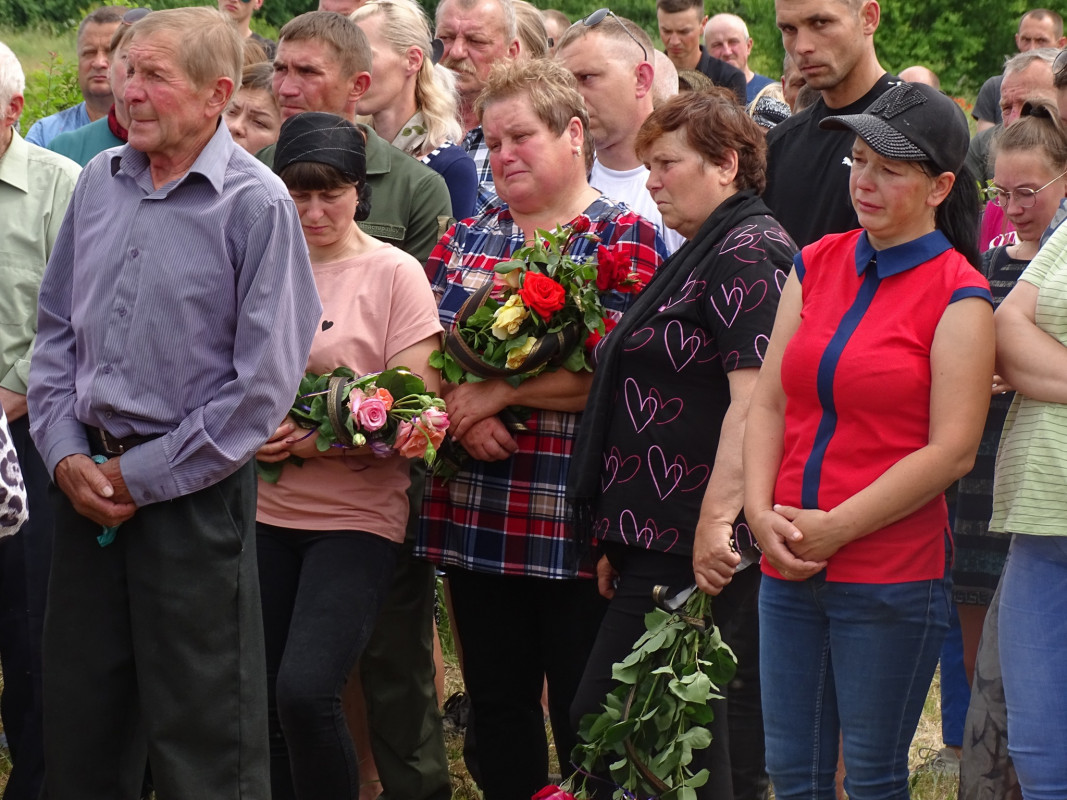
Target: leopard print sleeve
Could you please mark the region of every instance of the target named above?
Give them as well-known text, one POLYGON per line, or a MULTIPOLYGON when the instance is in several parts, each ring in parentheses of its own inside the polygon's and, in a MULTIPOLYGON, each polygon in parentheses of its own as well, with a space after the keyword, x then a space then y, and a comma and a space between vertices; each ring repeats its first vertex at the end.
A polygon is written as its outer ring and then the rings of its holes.
POLYGON ((11 436, 6 417, 0 409, 0 536, 12 535, 18 531, 27 518, 28 514, 25 488, 17 455, 11 436))

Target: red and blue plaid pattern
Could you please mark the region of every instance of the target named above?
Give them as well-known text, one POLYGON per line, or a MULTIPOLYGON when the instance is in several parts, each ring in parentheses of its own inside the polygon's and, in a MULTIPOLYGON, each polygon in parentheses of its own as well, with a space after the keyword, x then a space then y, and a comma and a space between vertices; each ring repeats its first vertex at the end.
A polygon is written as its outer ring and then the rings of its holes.
MULTIPOLYGON (((581 414, 533 409, 525 424, 528 431, 513 433, 520 449, 511 457, 499 462, 472 461, 446 485, 437 480, 428 481, 416 549, 417 554, 439 563, 478 571, 561 579, 591 575, 590 564, 579 565, 569 531, 569 510, 564 496, 571 453, 581 414)), ((525 236, 504 206, 482 217, 454 224, 434 249, 426 266, 438 298, 441 323, 451 330, 455 316, 465 299, 492 277, 492 268, 525 244, 525 236)), ((601 241, 580 240, 570 250, 575 259, 595 257, 597 244, 619 249, 628 254, 641 281, 648 283, 667 251, 652 223, 602 196, 582 212, 601 241)), ((614 292, 604 295, 605 306, 621 316, 634 296, 614 292)))

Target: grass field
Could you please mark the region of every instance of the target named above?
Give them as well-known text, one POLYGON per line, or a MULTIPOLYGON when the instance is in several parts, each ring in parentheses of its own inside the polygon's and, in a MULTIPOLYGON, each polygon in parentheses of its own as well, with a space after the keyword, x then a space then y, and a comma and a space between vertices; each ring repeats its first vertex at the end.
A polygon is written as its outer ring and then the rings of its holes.
POLYGON ((47 68, 52 52, 68 63, 74 63, 76 56, 75 29, 58 33, 46 27, 41 27, 17 30, 0 26, 0 41, 8 45, 19 59, 24 71, 28 75, 37 70, 47 68))

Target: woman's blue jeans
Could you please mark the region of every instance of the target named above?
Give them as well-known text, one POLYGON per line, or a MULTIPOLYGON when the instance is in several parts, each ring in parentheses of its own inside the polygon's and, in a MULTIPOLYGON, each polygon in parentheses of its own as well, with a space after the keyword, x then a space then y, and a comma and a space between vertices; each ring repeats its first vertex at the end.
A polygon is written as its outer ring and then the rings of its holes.
POLYGON ((845 788, 851 800, 906 800, 908 796, 908 750, 919 721, 947 627, 951 592, 950 579, 884 584, 828 583, 823 572, 804 582, 791 582, 764 576, 760 599, 760 658, 768 771, 778 800, 833 800, 839 736, 842 740, 846 772, 845 788))
POLYGON ((1000 597, 999 638, 1001 665, 1008 718, 1008 747, 1026 800, 1064 799, 1067 795, 1067 536, 1042 536, 1015 534, 1002 578, 1000 597))

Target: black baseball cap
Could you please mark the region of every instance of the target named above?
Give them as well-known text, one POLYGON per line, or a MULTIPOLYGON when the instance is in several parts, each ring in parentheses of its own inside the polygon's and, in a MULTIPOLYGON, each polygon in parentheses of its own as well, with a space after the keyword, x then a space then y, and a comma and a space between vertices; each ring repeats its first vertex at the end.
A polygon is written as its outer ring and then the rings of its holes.
POLYGON ((969 144, 969 129, 963 112, 956 102, 940 91, 924 84, 914 84, 901 81, 882 94, 867 110, 860 114, 827 117, 820 122, 820 129, 850 129, 878 154, 888 159, 931 162, 939 171, 958 173, 965 163, 969 144))

